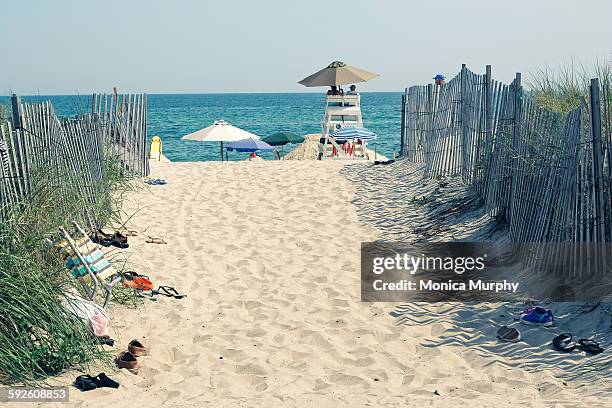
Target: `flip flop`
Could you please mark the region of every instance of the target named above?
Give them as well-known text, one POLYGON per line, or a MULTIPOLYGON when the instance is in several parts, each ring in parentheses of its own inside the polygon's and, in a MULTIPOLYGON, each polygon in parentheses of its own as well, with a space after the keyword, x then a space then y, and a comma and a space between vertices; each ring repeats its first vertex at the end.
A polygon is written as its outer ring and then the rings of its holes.
POLYGON ((161 244, 167 244, 167 242, 162 238, 152 237, 150 236, 144 241, 148 243, 161 244))
POLYGON ((170 286, 159 286, 158 289, 153 291, 153 294, 158 295, 163 295, 169 297, 173 297, 177 299, 181 299, 187 297, 187 295, 185 294, 181 294, 174 288, 170 286))
POLYGON ((569 352, 573 351, 576 347, 576 343, 572 342, 573 336, 569 333, 562 333, 554 338, 552 341, 552 345, 556 350, 564 352, 569 352))
POLYGON ((127 288, 128 287, 141 291, 153 291, 154 287, 148 276, 138 274, 132 271, 122 273, 123 281, 123 286, 127 288))
POLYGON ((128 344, 128 351, 137 357, 145 356, 149 355, 149 348, 145 347, 141 342, 135 339, 128 344))
POLYGON ((605 350, 594 340, 588 339, 580 339, 578 342, 579 346, 578 347, 582 350, 592 355, 596 355, 601 353, 605 350))
POLYGON ((497 336, 500 340, 508 342, 517 342, 521 340, 521 335, 519 331, 515 328, 511 328, 507 326, 503 325, 505 326, 500 327, 497 332, 497 336))

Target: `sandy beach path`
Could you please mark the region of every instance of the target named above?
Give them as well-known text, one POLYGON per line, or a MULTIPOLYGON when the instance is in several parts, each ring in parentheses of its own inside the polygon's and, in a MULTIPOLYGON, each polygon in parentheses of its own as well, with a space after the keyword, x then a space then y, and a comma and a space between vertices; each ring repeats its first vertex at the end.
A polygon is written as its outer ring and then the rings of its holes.
MULTIPOLYGON (((339 174, 342 162, 290 162, 194 163, 156 164, 152 176, 167 179, 168 185, 145 187, 130 195, 125 210, 132 217, 128 225, 140 234, 130 239, 129 260, 137 271, 149 275, 156 284, 168 284, 189 295, 184 299, 161 298, 156 302, 147 301, 138 311, 112 305, 113 336, 122 348, 134 337, 152 346, 151 356, 140 358, 140 374, 109 373, 122 384, 119 390, 100 389, 82 394, 72 388, 71 406, 96 407, 186 406, 243 407, 306 406, 310 407, 373 406, 494 406, 509 405, 550 406, 549 401, 570 401, 573 394, 547 373, 531 374, 519 369, 511 370, 458 347, 427 348, 420 345, 422 338, 445 328, 433 324, 415 328, 394 326, 393 305, 360 303, 360 242, 377 238, 377 231, 360 223, 352 203, 354 186, 339 174), (167 245, 144 243, 148 235, 166 239, 167 245)), ((63 378, 70 382, 76 373, 67 373, 63 378)))

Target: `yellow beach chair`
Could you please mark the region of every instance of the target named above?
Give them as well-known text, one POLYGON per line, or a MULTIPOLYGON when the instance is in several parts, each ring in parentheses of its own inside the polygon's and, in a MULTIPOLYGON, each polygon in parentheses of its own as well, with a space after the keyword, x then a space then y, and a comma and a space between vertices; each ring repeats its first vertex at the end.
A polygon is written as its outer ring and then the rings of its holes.
POLYGON ((107 306, 110 296, 115 285, 122 280, 121 276, 113 266, 106 258, 104 254, 77 223, 73 221, 74 225, 81 235, 83 236, 74 240, 63 227, 58 228, 66 240, 58 244, 66 262, 66 266, 74 277, 80 281, 89 300, 95 301, 96 294, 99 287, 103 289, 104 293, 103 308, 107 306))
POLYGON ((162 161, 163 153, 163 146, 161 138, 158 136, 153 136, 152 139, 150 149, 150 153, 149 157, 151 160, 162 161))

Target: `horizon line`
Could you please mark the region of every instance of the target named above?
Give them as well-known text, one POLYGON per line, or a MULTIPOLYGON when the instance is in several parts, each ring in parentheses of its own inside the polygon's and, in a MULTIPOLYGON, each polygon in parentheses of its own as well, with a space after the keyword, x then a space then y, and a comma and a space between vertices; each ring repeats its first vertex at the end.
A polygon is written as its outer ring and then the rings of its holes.
MULTIPOLYGON (((268 92, 173 92, 167 93, 155 92, 151 93, 145 92, 124 92, 126 93, 119 92, 118 95, 135 94, 158 95, 237 95, 260 94, 316 94, 325 95, 326 91, 321 93, 312 91, 300 92, 273 92, 268 92)), ((57 93, 21 94, 12 92, 8 94, 0 95, 0 98, 11 98, 13 94, 22 97, 42 97, 65 96, 81 96, 88 97, 93 94, 104 95, 112 95, 112 92, 71 93, 57 93)), ((359 92, 359 94, 378 93, 402 93, 405 91, 401 90, 399 91, 369 91, 359 92)))

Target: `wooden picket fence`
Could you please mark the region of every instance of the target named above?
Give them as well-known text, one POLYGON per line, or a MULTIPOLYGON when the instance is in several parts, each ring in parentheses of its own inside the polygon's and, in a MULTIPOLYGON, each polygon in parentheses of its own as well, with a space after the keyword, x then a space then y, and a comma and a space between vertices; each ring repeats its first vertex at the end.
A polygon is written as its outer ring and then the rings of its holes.
MULTIPOLYGON (((34 104, 24 103, 15 95, 12 99, 13 120, 0 126, 0 221, 6 220, 9 209, 33 202, 35 196, 50 188, 60 191, 67 201, 73 199, 76 192, 82 214, 75 214, 75 218, 91 227, 99 227, 99 221, 93 215, 93 207, 99 204, 99 197, 109 197, 110 192, 106 191, 108 163, 113 161, 125 177, 138 177, 148 175, 149 171, 146 148, 147 123, 146 116, 147 108, 146 95, 118 95, 106 96, 92 95, 92 112, 72 119, 61 119, 55 114, 52 104, 48 102, 34 104), (40 180, 44 180, 44 185, 39 185, 40 180)), ((56 204, 61 207, 62 202, 56 204)))
POLYGON ((612 143, 611 97, 609 87, 600 85, 597 79, 591 80, 591 97, 575 110, 565 115, 548 111, 538 106, 521 85, 521 74, 509 85, 492 79, 490 65, 484 74, 476 74, 463 66, 459 74, 447 83, 439 85, 416 86, 406 89, 402 99, 401 157, 424 165, 426 177, 459 176, 479 193, 488 214, 508 223, 511 240, 515 242, 612 242, 612 164, 609 159, 612 143))

